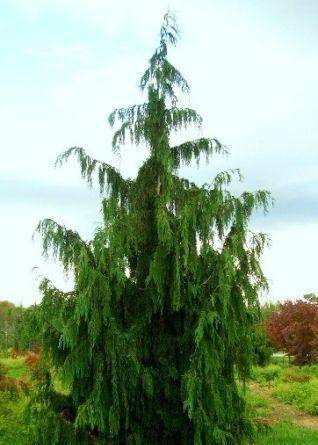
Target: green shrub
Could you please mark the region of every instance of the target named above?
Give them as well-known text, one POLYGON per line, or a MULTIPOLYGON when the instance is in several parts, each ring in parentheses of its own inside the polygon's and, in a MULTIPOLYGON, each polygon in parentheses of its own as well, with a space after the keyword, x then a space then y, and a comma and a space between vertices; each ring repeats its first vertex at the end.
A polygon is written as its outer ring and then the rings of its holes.
POLYGON ((302 368, 306 373, 307 374, 314 377, 318 378, 318 366, 316 363, 315 365, 311 365, 305 366, 302 368))
POLYGON ((27 373, 27 367, 24 362, 24 357, 14 358, 9 357, 1 360, 2 365, 4 365, 7 369, 7 376, 15 379, 19 379, 23 377, 23 375, 27 373))
POLYGON ((253 369, 252 376, 253 380, 257 381, 257 382, 262 384, 266 383, 270 383, 277 379, 280 375, 282 371, 282 369, 279 365, 271 364, 264 367, 258 367, 253 369))

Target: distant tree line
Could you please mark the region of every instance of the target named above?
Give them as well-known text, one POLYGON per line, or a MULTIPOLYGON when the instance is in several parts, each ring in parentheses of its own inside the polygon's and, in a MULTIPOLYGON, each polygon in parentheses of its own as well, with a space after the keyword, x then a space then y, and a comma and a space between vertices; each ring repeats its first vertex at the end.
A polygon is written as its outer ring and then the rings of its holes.
POLYGON ((21 305, 17 306, 8 301, 0 301, 0 351, 7 350, 9 347, 16 351, 20 351, 33 350, 38 342, 37 316, 36 318, 37 306, 32 306, 25 308, 21 305))

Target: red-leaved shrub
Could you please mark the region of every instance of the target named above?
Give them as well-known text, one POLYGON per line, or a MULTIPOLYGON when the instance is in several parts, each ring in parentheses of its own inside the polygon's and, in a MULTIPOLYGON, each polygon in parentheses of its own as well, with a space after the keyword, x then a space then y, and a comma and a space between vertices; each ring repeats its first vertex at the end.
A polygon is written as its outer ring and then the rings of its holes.
POLYGON ((295 302, 288 301, 280 305, 279 309, 270 315, 267 324, 267 329, 269 338, 272 345, 277 349, 285 352, 290 356, 294 357, 295 363, 300 364, 310 363, 317 361, 318 341, 318 306, 317 302, 312 302, 299 300, 295 302))

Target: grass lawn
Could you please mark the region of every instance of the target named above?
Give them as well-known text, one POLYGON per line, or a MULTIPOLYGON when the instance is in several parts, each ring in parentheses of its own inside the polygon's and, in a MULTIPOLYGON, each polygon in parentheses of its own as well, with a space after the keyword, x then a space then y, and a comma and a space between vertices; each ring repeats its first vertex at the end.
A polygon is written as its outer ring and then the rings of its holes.
POLYGON ((272 363, 262 368, 256 367, 253 372, 253 379, 261 388, 265 389, 280 402, 293 406, 302 412, 311 415, 318 416, 318 365, 309 365, 301 367, 291 365, 286 361, 284 362, 276 359, 272 363))
POLYGON ((299 367, 291 365, 286 358, 275 357, 268 366, 255 368, 253 372, 253 381, 250 385, 250 389, 246 395, 250 414, 253 418, 270 425, 267 431, 258 435, 253 445, 318 445, 318 365, 299 367))
POLYGON ((301 427, 297 427, 289 423, 282 422, 277 424, 268 430, 268 432, 262 434, 257 437, 253 445, 318 445, 318 430, 314 430, 306 428, 301 427))

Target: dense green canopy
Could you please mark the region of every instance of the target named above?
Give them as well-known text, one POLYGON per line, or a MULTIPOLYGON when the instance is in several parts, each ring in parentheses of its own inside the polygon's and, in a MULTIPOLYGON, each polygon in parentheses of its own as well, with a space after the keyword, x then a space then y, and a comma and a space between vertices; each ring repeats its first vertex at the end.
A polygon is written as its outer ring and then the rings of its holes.
POLYGON ((188 93, 190 87, 181 74, 167 59, 168 46, 176 44, 178 33, 173 16, 167 13, 160 32, 160 42, 140 82, 140 88, 147 93, 147 103, 115 110, 109 117, 110 126, 118 126, 113 138, 113 149, 118 150, 129 139, 132 144, 148 146, 149 154, 135 179, 124 179, 118 171, 107 163, 90 158, 82 148, 73 147, 57 158, 60 165, 73 155, 78 159, 83 177, 90 185, 98 178, 102 199, 103 224, 97 228, 91 241, 82 240, 79 234, 51 220, 43 220, 37 228, 43 237, 44 253, 51 253, 61 261, 65 270, 74 272, 75 284, 73 292, 63 293, 47 280, 42 281, 43 351, 71 389, 62 403, 53 391, 49 380, 43 385, 37 416, 36 444, 45 443, 45 435, 49 431, 51 444, 83 443, 94 437, 102 443, 141 445, 171 444, 190 445, 238 445, 249 432, 249 424, 245 417, 245 405, 237 389, 236 378, 246 379, 251 358, 251 328, 258 305, 258 292, 267 285, 258 260, 266 241, 265 234, 253 234, 248 229, 248 222, 253 210, 260 207, 266 211, 271 200, 269 194, 262 190, 235 196, 227 189, 237 171, 221 172, 209 184, 201 187, 177 175, 181 166, 228 151, 217 139, 202 138, 175 146, 170 146, 170 134, 190 126, 201 126, 202 120, 197 112, 188 108, 178 108, 177 91, 188 93), (66 421, 60 413, 67 404, 73 415, 66 421))

